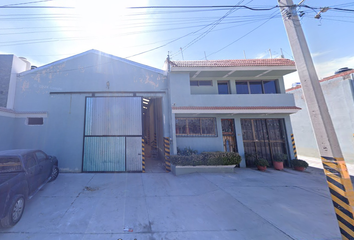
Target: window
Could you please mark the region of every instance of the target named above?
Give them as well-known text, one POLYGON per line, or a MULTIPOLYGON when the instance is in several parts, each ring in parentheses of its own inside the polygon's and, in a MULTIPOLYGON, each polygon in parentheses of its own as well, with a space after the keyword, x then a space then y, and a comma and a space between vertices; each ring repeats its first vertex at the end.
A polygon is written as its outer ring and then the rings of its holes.
POLYGON ((221 94, 229 94, 229 86, 228 82, 218 82, 218 93, 221 94))
POLYGON ((236 90, 237 94, 249 94, 248 83, 246 82, 236 82, 236 90))
POLYGON ((6 158, 0 158, 0 173, 10 172, 21 171, 22 169, 22 168, 21 164, 20 159, 16 158, 8 158, 4 157, 6 158))
POLYGON ((47 157, 46 156, 44 153, 40 152, 37 152, 35 153, 38 161, 39 162, 45 161, 47 157))
POLYGON ((216 133, 216 123, 215 118, 176 118, 176 135, 179 136, 217 136, 216 133))
POLYGON ((33 156, 30 155, 26 157, 25 161, 25 165, 26 169, 28 169, 36 165, 36 161, 33 156))
POLYGON ((190 86, 211 86, 213 85, 211 80, 205 80, 201 81, 190 81, 190 86))
POLYGON ((249 82, 250 90, 251 94, 261 94, 263 93, 262 88, 262 82, 249 82))
POLYGON ((241 81, 236 81, 236 93, 239 94, 274 94, 278 93, 275 80, 272 80, 268 81, 245 81, 239 82, 241 81))
POLYGON ((27 118, 27 124, 30 125, 43 125, 43 118, 39 118, 31 117, 29 118, 27 118))
POLYGON ((263 81, 264 93, 269 94, 273 94, 277 93, 275 81, 263 81))

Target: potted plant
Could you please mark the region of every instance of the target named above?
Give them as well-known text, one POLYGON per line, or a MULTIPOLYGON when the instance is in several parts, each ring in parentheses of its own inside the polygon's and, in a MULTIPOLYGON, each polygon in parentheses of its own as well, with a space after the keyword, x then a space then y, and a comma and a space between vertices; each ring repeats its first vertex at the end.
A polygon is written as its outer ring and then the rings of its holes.
POLYGON ((278 170, 282 170, 284 169, 283 162, 288 158, 287 154, 279 153, 278 153, 273 156, 273 163, 274 169, 278 170))
POLYGON ((263 158, 260 158, 254 162, 258 169, 258 170, 263 171, 264 171, 268 168, 266 167, 270 165, 269 164, 267 160, 263 158))
POLYGON ((303 160, 295 159, 294 158, 291 162, 293 167, 294 167, 295 170, 299 171, 303 171, 309 166, 307 162, 303 160))

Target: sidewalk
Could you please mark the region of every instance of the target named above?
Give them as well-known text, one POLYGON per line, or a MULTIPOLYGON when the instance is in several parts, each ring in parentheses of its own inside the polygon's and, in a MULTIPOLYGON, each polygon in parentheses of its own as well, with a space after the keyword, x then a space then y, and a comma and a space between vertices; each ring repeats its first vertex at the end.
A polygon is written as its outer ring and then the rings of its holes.
MULTIPOLYGON (((308 162, 310 167, 318 168, 323 170, 323 167, 322 162, 320 158, 307 157, 305 156, 300 155, 299 154, 298 159, 304 160, 308 162)), ((348 171, 351 176, 354 176, 354 164, 350 164, 346 163, 348 171)))

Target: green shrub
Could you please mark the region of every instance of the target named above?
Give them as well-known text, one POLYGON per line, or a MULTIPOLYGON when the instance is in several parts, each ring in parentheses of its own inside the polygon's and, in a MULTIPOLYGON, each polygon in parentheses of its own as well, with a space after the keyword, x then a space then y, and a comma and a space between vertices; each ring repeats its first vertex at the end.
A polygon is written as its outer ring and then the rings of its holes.
POLYGON ((183 150, 177 147, 177 155, 188 156, 195 154, 198 154, 198 151, 193 149, 189 147, 185 147, 183 150))
POLYGON ((307 162, 303 160, 293 159, 291 162, 294 167, 302 167, 307 168, 309 166, 307 162))
POLYGON ((264 166, 268 167, 269 165, 268 161, 267 160, 263 158, 259 158, 258 160, 255 160, 255 165, 258 166, 264 167, 264 166))
POLYGON ((202 155, 198 155, 195 154, 191 155, 187 155, 189 156, 181 155, 172 155, 170 156, 170 160, 173 165, 183 166, 192 165, 190 166, 204 165, 203 162, 203 157, 202 155))
POLYGON ((236 165, 240 164, 241 160, 242 160, 238 153, 228 152, 203 152, 202 154, 196 155, 198 154, 193 154, 188 156, 180 155, 171 155, 170 158, 171 162, 173 165, 184 166, 213 165, 236 165))

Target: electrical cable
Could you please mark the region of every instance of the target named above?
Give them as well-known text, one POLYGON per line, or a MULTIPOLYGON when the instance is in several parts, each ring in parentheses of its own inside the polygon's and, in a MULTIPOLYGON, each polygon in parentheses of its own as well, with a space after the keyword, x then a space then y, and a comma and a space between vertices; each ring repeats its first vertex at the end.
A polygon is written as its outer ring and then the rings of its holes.
POLYGON ((232 42, 220 49, 212 53, 207 55, 207 57, 208 57, 217 53, 218 53, 223 50, 240 40, 253 32, 268 22, 276 16, 281 14, 277 11, 276 12, 278 13, 274 13, 271 17, 261 24, 254 28, 252 30, 238 38, 232 42))
POLYGON ((36 3, 45 2, 54 1, 52 0, 41 0, 39 1, 34 1, 28 2, 18 3, 12 4, 2 5, 5 6, 9 6, 22 5, 36 3))
MULTIPOLYGON (((208 34, 228 16, 232 13, 239 9, 233 8, 232 8, 220 18, 212 23, 212 26, 208 27, 210 28, 204 32, 196 38, 194 39, 182 48, 181 49, 181 50, 172 55, 171 54, 171 59, 172 58, 179 54, 182 54, 182 51, 184 51, 197 42, 203 38, 208 34)), ((238 5, 244 1, 245 0, 240 0, 242 1, 238 2, 238 5)))
MULTIPOLYGON (((212 31, 217 31, 222 29, 215 30, 215 26, 223 24, 246 24, 258 21, 263 20, 263 16, 252 19, 252 16, 242 16, 241 20, 232 21, 230 20, 232 16, 228 16, 230 11, 243 8, 245 9, 257 11, 268 11, 279 7, 280 6, 266 7, 249 7, 245 5, 232 5, 228 6, 161 6, 139 7, 131 7, 128 9, 159 8, 159 11, 142 13, 136 13, 125 15, 131 18, 129 23, 118 29, 134 29, 134 31, 127 32, 113 36, 104 35, 104 37, 110 37, 125 36, 163 31, 175 30, 202 27, 201 29, 189 33, 180 37, 174 39, 160 46, 132 55, 127 57, 129 58, 143 54, 163 47, 188 36, 194 35, 207 28, 209 29, 205 31, 188 43, 183 50, 186 49, 198 41, 212 31), (229 10, 224 16, 225 19, 227 15, 227 20, 222 19, 223 22, 214 21, 214 27, 212 24, 202 25, 195 25, 196 21, 183 18, 175 18, 174 22, 169 15, 168 20, 155 23, 149 21, 154 19, 150 18, 151 14, 191 13, 199 11, 221 11, 229 10), (140 28, 155 26, 162 26, 165 25, 169 25, 169 29, 158 29, 146 31, 137 31, 140 28), (184 25, 183 27, 175 28, 171 28, 174 24, 179 26, 184 25), (147 16, 147 18, 135 18, 140 15, 143 16, 147 16), (184 9, 180 11, 174 11, 179 8, 184 9), (167 12, 164 8, 168 8, 167 12), (185 10, 187 9, 194 9, 192 10, 185 10), (189 23, 195 23, 192 25, 189 23)), ((26 40, 1 42, 0 46, 6 46, 52 42, 61 41, 72 41, 94 39, 100 37, 92 36, 86 36, 84 37, 60 38, 46 38, 26 40)), ((17 14, 17 20, 42 20, 39 17, 58 20, 60 16, 64 20, 71 20, 78 15, 65 14, 59 15, 51 14, 47 15, 35 14, 17 14)), ((216 52, 209 54, 209 56, 223 50, 224 49, 257 29, 273 18, 279 16, 277 15, 268 19, 263 23, 245 35, 216 52)), ((51 30, 52 31, 37 31, 17 33, 1 33, 2 36, 11 35, 40 33, 51 32, 56 32, 51 30)), ((330 8, 331 10, 340 11, 344 13, 349 13, 353 11, 352 9, 339 8, 339 6, 346 6, 340 4, 335 7, 330 8)), ((314 11, 315 9, 319 10, 324 8, 316 7, 311 7, 307 5, 301 5, 301 7, 314 11)), ((80 28, 75 27, 68 31, 80 31, 80 28)), ((30 28, 25 27, 21 28, 11 28, 14 29, 20 29, 27 30, 30 28)), ((327 20, 336 21, 334 17, 326 19, 327 20)), ((205 20, 198 19, 200 23, 204 21, 210 21, 210 19, 205 20)), ((37 27, 37 30, 41 28, 45 29, 46 27, 37 27)), ((28 2, 23 4, 36 3, 34 2, 28 2)), ((0 20, 4 20, 0 14, 0 20)), ((46 2, 44 0, 35 2, 46 2)), ((178 54, 178 51, 171 56, 178 54)), ((3 7, 10 5, 0 6, 0 8, 3 7)), ((41 6, 44 8, 49 8, 45 6, 41 6)), ((67 9, 72 7, 63 7, 67 9)), ((231 27, 227 27, 223 29, 228 29, 231 27)), ((15 18, 9 19, 14 21, 15 18)), ((336 20, 338 21, 344 21, 346 20, 336 20)), ((0 30, 4 30, 4 28, 0 28, 0 30)), ((51 27, 47 27, 47 28, 54 29, 51 27)))

